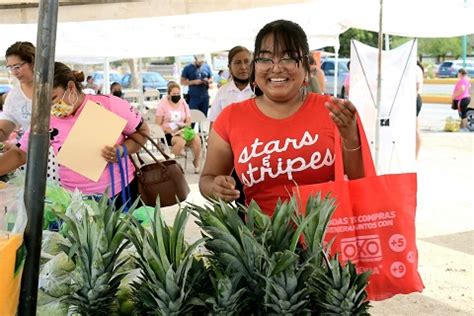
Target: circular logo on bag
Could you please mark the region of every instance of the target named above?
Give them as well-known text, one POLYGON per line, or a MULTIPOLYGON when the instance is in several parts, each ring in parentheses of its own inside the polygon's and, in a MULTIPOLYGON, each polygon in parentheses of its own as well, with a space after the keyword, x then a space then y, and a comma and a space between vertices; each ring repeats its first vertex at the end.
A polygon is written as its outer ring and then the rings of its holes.
POLYGON ((406 239, 403 235, 399 234, 393 234, 389 239, 389 246, 392 251, 397 252, 401 252, 405 250, 406 246, 406 239))
POLYGON ((391 273, 394 277, 398 278, 402 278, 406 273, 406 267, 404 263, 398 261, 394 261, 396 262, 393 262, 390 268, 391 273))

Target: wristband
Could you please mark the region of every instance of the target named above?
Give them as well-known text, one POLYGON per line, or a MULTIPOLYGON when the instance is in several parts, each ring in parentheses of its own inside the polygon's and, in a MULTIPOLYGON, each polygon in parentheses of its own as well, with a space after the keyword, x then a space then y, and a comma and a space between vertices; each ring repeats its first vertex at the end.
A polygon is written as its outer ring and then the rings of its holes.
POLYGON ((346 148, 343 144, 343 147, 344 151, 351 152, 358 151, 361 147, 361 145, 358 146, 358 147, 351 149, 346 148))

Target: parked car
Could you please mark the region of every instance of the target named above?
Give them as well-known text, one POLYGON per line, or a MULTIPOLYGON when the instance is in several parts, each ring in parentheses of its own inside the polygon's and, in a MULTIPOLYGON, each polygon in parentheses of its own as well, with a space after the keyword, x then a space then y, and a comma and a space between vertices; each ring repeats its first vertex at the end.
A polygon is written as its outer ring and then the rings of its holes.
POLYGON ((0 84, 0 95, 2 95, 10 91, 11 90, 11 86, 8 84, 0 84))
POLYGON ((437 73, 437 77, 442 78, 456 78, 458 73, 459 68, 464 68, 467 72, 469 77, 473 77, 474 75, 474 62, 472 61, 467 60, 466 63, 466 67, 463 67, 463 60, 451 60, 443 62, 439 67, 437 73))
MULTIPOLYGON (((325 89, 324 93, 334 95, 335 70, 335 58, 326 58, 321 65, 321 69, 324 73, 326 81, 325 82, 325 89)), ((337 87, 337 93, 338 97, 344 97, 345 95, 344 86, 344 82, 345 78, 349 71, 347 67, 347 64, 349 60, 348 58, 339 58, 338 61, 337 87)))
MULTIPOLYGON (((160 73, 156 72, 142 72, 139 74, 142 79, 143 88, 144 90, 153 89, 157 89, 160 93, 161 96, 167 95, 167 88, 168 82, 160 73)), ((123 88, 126 89, 131 87, 131 83, 132 77, 130 73, 128 73, 123 76, 121 83, 123 88)))
MULTIPOLYGON (((99 91, 104 92, 103 86, 104 82, 104 72, 102 71, 96 71, 91 74, 94 80, 94 84, 96 85, 99 91)), ((114 82, 121 82, 122 77, 118 72, 114 71, 109 71, 109 84, 111 84, 114 82)))

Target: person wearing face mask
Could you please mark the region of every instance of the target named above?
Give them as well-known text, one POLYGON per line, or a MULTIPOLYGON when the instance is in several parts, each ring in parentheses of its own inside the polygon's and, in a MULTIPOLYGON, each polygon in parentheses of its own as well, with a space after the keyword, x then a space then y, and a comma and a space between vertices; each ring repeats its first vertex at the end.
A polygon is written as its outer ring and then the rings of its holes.
MULTIPOLYGON (((129 154, 138 152, 142 147, 130 138, 131 137, 144 145, 146 140, 141 134, 149 135, 148 127, 139 113, 134 110, 127 101, 107 95, 87 95, 83 93, 81 83, 84 79, 84 73, 73 71, 63 63, 55 62, 54 76, 50 125, 50 145, 57 155, 88 100, 99 104, 106 109, 125 119, 127 122, 116 143, 104 147, 100 154, 108 163, 116 164, 123 155, 125 146, 129 154)), ((118 166, 114 166, 114 183, 107 167, 97 182, 91 180, 60 164, 59 169, 60 185, 71 192, 77 189, 86 195, 95 196, 101 195, 112 185, 116 194, 120 195, 122 185, 118 166)), ((0 158, 0 175, 6 174, 22 165, 26 162, 26 155, 28 148, 29 130, 22 137, 17 145, 18 148, 9 151, 0 158)), ((126 190, 130 192, 132 201, 138 197, 138 184, 134 176, 135 169, 129 157, 126 159, 129 183, 125 184, 126 190)), ((118 208, 121 204, 121 199, 117 198, 115 203, 118 208)))
POLYGON ((307 91, 310 75, 308 56, 310 52, 306 34, 298 24, 285 20, 278 20, 269 23, 262 28, 256 36, 254 54, 250 72, 250 80, 254 89, 255 97, 226 107, 217 118, 209 135, 207 155, 199 182, 199 187, 203 196, 228 201, 235 201, 240 195, 230 174, 234 168, 243 185, 247 206, 253 199, 267 215, 272 215, 278 200, 287 201, 294 186, 326 182, 334 180, 335 168, 336 127, 340 135, 344 170, 350 180, 364 177, 359 131, 357 123, 358 117, 356 109, 350 101, 313 93, 307 91))
POLYGON ((200 170, 200 162, 201 142, 199 136, 189 137, 185 134, 185 128, 191 126, 191 116, 189 107, 185 100, 181 96, 181 87, 175 82, 169 82, 167 90, 167 96, 161 99, 156 111, 156 124, 160 125, 165 133, 168 145, 172 147, 172 153, 177 156, 184 154, 185 146, 190 146, 194 155, 193 163, 196 175, 200 170))
POLYGON ((201 111, 207 116, 209 105, 209 96, 208 92, 209 86, 212 82, 212 73, 208 64, 206 63, 203 55, 194 55, 194 62, 184 67, 181 76, 181 85, 185 85, 188 86, 189 107, 192 109, 196 109, 201 111))
POLYGON ((219 89, 214 99, 208 116, 211 123, 211 128, 213 123, 224 108, 233 103, 240 102, 248 99, 253 96, 253 92, 249 83, 251 55, 248 49, 242 46, 235 46, 228 52, 228 66, 230 74, 230 80, 219 89))
POLYGON ((18 80, 19 84, 12 89, 8 94, 3 108, 3 112, 0 113, 0 143, 8 140, 11 134, 15 129, 20 128, 19 137, 24 131, 29 128, 31 119, 32 107, 33 85, 34 74, 33 74, 35 54, 35 48, 33 44, 29 42, 16 42, 7 49, 5 54, 6 62, 5 68, 18 80))
POLYGON ((110 93, 115 96, 119 98, 122 98, 123 94, 122 92, 122 88, 121 84, 117 82, 113 82, 110 87, 110 93))

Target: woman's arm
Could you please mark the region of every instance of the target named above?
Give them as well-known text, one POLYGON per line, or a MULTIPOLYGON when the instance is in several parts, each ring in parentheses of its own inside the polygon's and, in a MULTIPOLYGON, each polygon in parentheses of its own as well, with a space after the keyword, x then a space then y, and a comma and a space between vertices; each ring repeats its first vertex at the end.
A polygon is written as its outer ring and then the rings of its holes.
POLYGON ((7 141, 10 135, 14 130, 15 128, 15 124, 12 122, 8 120, 0 120, 0 142, 7 141))
POLYGON ((212 198, 221 198, 226 201, 231 201, 235 200, 240 196, 240 192, 235 189, 235 180, 230 175, 233 168, 233 153, 230 145, 226 142, 213 130, 211 130, 208 141, 208 146, 207 155, 202 172, 200 177, 199 184, 200 191, 202 195, 212 198))
POLYGON ((114 146, 105 146, 102 151, 102 156, 106 161, 111 162, 117 162, 117 155, 116 151, 118 148, 120 157, 122 156, 124 151, 122 145, 125 145, 129 154, 137 153, 141 148, 140 144, 143 145, 146 143, 147 139, 143 136, 141 134, 149 135, 149 128, 146 122, 142 122, 140 126, 137 131, 128 136, 128 137, 123 144, 117 144, 114 146))
POLYGON ((14 147, 6 152, 2 155, 0 157, 0 175, 4 175, 15 170, 16 169, 26 163, 26 153, 16 147, 14 147))

